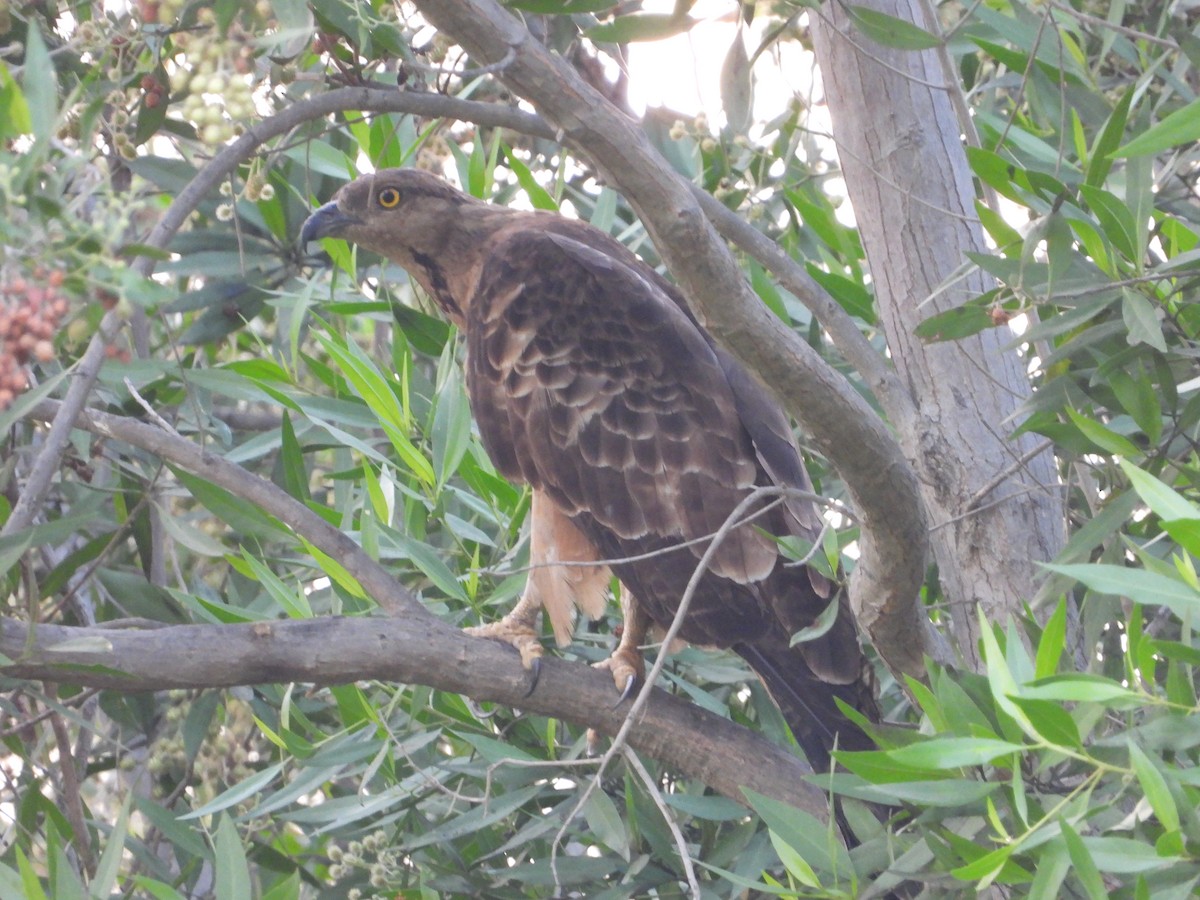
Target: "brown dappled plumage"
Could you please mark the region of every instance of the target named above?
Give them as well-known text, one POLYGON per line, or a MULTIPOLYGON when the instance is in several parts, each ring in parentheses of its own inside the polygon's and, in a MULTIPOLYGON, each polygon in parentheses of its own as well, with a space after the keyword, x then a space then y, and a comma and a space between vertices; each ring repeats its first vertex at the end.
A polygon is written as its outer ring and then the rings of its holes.
MULTIPOLYGON (((557 561, 631 560, 610 564, 633 611, 612 672, 642 672, 636 649, 648 621, 668 628, 707 542, 678 546, 718 531, 734 508, 758 485, 811 489, 786 418, 767 392, 700 327, 673 286, 616 241, 585 223, 546 213, 515 211, 474 200, 427 172, 388 170, 354 180, 305 222, 301 240, 338 236, 382 255, 406 269, 466 335, 469 398, 486 450, 502 475, 533 487, 532 576, 505 629, 483 632, 511 639, 528 659, 539 651, 531 643, 531 617, 544 605, 560 643, 568 642, 575 607, 594 617, 604 609, 608 567, 554 567, 557 561)), ((769 533, 816 540, 821 522, 809 502, 792 497, 730 533, 701 579, 679 636, 696 644, 733 648, 761 677, 816 770, 828 768, 830 748, 869 748, 869 739, 837 708, 836 697, 873 719, 877 716, 852 616, 841 596, 836 621, 822 637, 790 647, 790 635, 814 622, 833 597, 833 585, 813 570, 786 565, 769 533)))

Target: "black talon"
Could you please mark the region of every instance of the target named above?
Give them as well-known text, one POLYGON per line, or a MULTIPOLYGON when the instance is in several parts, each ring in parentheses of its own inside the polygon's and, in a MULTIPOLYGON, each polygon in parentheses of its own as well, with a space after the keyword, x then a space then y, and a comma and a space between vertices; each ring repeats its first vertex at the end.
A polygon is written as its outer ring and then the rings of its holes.
POLYGON ((638 679, 636 675, 630 675, 627 680, 626 684, 619 698, 612 708, 615 709, 633 696, 636 687, 638 683, 638 679))
POLYGON ((537 686, 540 675, 541 665, 541 658, 535 657, 532 662, 530 669, 532 677, 530 685, 524 696, 526 698, 532 695, 537 686))

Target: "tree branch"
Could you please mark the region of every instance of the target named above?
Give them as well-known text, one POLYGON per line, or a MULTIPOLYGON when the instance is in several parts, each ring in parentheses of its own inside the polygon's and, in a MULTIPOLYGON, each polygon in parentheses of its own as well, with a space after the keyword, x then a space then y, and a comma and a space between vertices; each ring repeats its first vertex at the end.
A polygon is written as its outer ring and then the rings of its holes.
MULTIPOLYGON (((544 656, 536 689, 528 695, 529 675, 511 649, 493 641, 470 637, 431 615, 399 618, 327 618, 228 625, 183 625, 143 631, 27 624, 0 618, 0 652, 14 661, 0 666, 0 676, 122 690, 126 692, 296 682, 339 684, 368 680, 414 683, 569 721, 612 736, 624 724, 628 706, 615 707, 611 676, 581 664, 544 656)), ((782 799, 825 820, 829 803, 821 790, 803 779, 812 771, 801 759, 746 728, 657 689, 627 736, 630 746, 744 804, 743 787, 782 799)))
POLYGON ((948 653, 915 601, 924 575, 928 538, 921 499, 913 470, 888 429, 861 396, 806 343, 767 310, 748 287, 737 264, 702 212, 689 184, 675 174, 633 123, 530 34, 510 13, 491 0, 417 0, 424 17, 485 63, 513 56, 499 77, 513 90, 534 104, 563 140, 589 158, 634 207, 689 301, 726 345, 769 384, 840 473, 864 522, 861 554, 851 582, 851 603, 879 652, 893 669, 921 676, 924 654, 946 659, 948 653))

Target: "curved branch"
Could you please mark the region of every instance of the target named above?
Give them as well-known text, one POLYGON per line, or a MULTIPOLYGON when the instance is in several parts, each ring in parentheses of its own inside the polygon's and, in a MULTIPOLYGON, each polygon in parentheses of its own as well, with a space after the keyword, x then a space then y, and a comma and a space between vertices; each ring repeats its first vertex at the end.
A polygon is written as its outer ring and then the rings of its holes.
MULTIPOLYGON (((228 625, 182 625, 141 631, 43 625, 30 626, 10 619, 0 619, 0 652, 14 661, 0 667, 0 676, 131 691, 297 682, 336 684, 373 680, 420 684, 569 721, 611 735, 621 729, 628 707, 614 707, 612 677, 585 665, 544 656, 536 689, 529 694, 529 675, 511 649, 489 640, 473 638, 428 614, 415 618, 327 618, 228 625)), ((743 804, 742 787, 777 797, 826 820, 828 801, 821 790, 804 779, 812 770, 799 758, 752 731, 658 689, 630 729, 628 744, 743 804)))
POLYGON ((916 603, 929 544, 923 504, 912 467, 889 430, 848 381, 825 364, 816 351, 769 312, 748 287, 737 264, 697 203, 690 185, 675 174, 633 123, 538 41, 511 14, 492 0, 417 0, 423 15, 484 63, 514 56, 499 77, 513 90, 527 99, 557 128, 561 138, 589 158, 634 206, 660 254, 695 308, 727 346, 770 386, 840 473, 864 522, 859 561, 851 581, 851 602, 879 652, 893 669, 921 676, 924 654, 946 659, 947 650, 916 603))
MULTIPOLYGON (((367 593, 391 615, 431 619, 435 617, 424 608, 418 598, 401 584, 347 535, 271 482, 261 478, 197 444, 159 427, 145 424, 129 418, 92 411, 81 411, 76 418, 76 427, 133 445, 197 475, 251 502, 332 556, 345 564, 367 593)), ((66 403, 46 400, 34 405, 29 414, 37 418, 58 420, 66 403)))

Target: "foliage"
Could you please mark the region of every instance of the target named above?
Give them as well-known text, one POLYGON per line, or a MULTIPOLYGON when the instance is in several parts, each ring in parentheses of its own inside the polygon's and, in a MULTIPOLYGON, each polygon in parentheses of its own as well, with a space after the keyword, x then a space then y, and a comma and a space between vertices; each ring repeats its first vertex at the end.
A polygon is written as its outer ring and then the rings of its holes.
MULTIPOLYGON (((678 896, 687 886, 680 837, 706 894, 847 895, 908 880, 951 895, 994 885, 1028 896, 1187 897, 1200 883, 1194 616, 1200 605, 1200 434, 1196 84, 1196 17, 1183 6, 1007 3, 942 5, 945 42, 971 99, 978 140, 967 151, 980 187, 979 216, 998 250, 965 263, 994 275, 998 287, 923 325, 931 341, 1016 323, 1038 391, 1018 426, 1052 441, 1071 500, 1070 540, 1023 621, 986 627, 981 675, 931 667, 927 682, 884 683, 888 719, 877 751, 841 755, 845 771, 828 779, 866 840, 847 853, 831 829, 767 796, 748 797, 753 812, 649 761, 613 764, 571 818, 595 772, 583 731, 552 719, 476 705, 416 684, 275 685, 143 695, 5 681, 0 897, 137 897, 550 896, 556 886, 591 897, 678 896), (1080 606, 1081 648, 1069 644, 1068 597, 1080 606), (888 827, 876 823, 867 803, 895 813, 888 827)), ((496 82, 428 71, 470 64, 409 7, 324 0, 247 4, 143 0, 119 15, 92 4, 0 4, 0 305, 42 279, 71 304, 52 346, 25 357, 31 388, 0 412, 0 520, 7 518, 45 433, 28 412, 42 398, 63 396, 107 309, 132 323, 109 353, 89 405, 136 418, 153 408, 172 428, 275 484, 354 538, 441 617, 460 625, 495 619, 522 588, 528 494, 498 478, 471 427, 454 336, 395 269, 331 241, 332 278, 293 242, 304 216, 362 164, 447 169, 479 197, 578 214, 656 261, 644 231, 618 196, 561 147, 517 133, 403 114, 318 118, 240 160, 236 175, 205 196, 164 252, 145 242, 166 209, 242 130, 334 82, 386 78, 484 100, 505 99, 496 82)), ((221 623, 373 613, 374 605, 343 566, 248 501, 134 447, 76 432, 51 496, 32 527, 0 539, 0 585, 6 616, 40 623, 221 623)), ((671 165, 771 235, 883 349, 863 247, 840 207, 837 163, 800 97, 765 117, 751 101, 773 55, 804 43, 807 3, 743 4, 742 28, 723 66, 724 126, 652 110, 643 126, 671 165)), ((693 28, 700 14, 682 2, 671 15, 620 13, 607 1, 520 0, 512 3, 560 50, 588 54, 693 28)), ((735 658, 691 648, 671 658, 665 686, 782 742, 790 740, 769 701, 735 658)), ((764 303, 869 394, 798 301, 749 258, 745 271, 764 303)), ((856 22, 873 39, 912 49, 940 42, 927 31, 856 6, 856 22)), ((567 657, 597 661, 613 643, 606 624, 580 632, 567 657)), ((813 478, 829 497, 842 495, 835 473, 814 457, 813 478)), ((847 527, 832 550, 845 551, 858 535, 847 527)), ((926 603, 943 603, 932 578, 926 603)))

